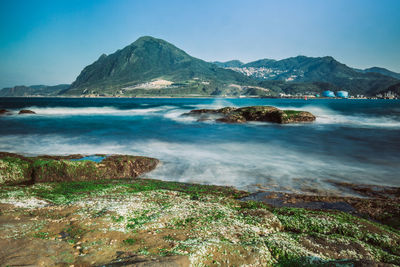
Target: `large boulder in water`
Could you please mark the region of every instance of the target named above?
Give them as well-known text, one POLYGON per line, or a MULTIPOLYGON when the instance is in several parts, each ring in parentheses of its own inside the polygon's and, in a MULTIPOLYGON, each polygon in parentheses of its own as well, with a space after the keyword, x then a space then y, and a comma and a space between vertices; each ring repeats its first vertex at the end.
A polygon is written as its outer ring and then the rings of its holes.
POLYGON ((79 160, 84 157, 82 155, 25 157, 15 154, 2 152, 0 155, 0 184, 14 184, 40 182, 84 181, 90 180, 135 178, 154 169, 159 162, 157 159, 145 157, 125 155, 117 155, 105 156, 101 162, 97 162, 90 160, 79 160))
POLYGON ((248 107, 237 108, 231 107, 227 107, 220 109, 207 109, 193 110, 188 113, 183 114, 189 116, 196 116, 201 120, 214 119, 219 122, 234 123, 242 123, 248 121, 252 121, 271 122, 284 124, 286 123, 312 122, 317 118, 309 112, 305 111, 285 110, 281 110, 275 107, 269 106, 250 106, 248 107))
POLYGON ((24 114, 36 114, 34 111, 30 110, 20 110, 18 114, 21 114, 19 115, 24 114))

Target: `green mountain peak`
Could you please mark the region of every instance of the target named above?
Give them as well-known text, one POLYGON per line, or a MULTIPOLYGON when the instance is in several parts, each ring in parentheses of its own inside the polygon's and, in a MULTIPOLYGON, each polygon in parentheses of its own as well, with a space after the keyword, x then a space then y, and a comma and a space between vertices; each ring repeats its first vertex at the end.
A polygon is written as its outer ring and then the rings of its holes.
POLYGON ((134 42, 110 55, 102 55, 98 60, 84 68, 76 80, 72 83, 71 88, 63 93, 72 95, 93 94, 102 94, 111 95, 117 92, 132 95, 134 90, 144 87, 146 89, 160 89, 159 83, 154 86, 147 84, 157 80, 162 80, 164 84, 168 84, 168 88, 174 87, 171 84, 178 84, 182 87, 191 90, 198 91, 200 88, 205 93, 211 94, 213 91, 221 89, 222 86, 226 86, 230 83, 236 83, 251 82, 251 80, 242 74, 215 66, 215 65, 193 57, 189 55, 169 42, 149 36, 144 36, 139 38, 134 42), (147 86, 142 86, 145 82, 147 86))

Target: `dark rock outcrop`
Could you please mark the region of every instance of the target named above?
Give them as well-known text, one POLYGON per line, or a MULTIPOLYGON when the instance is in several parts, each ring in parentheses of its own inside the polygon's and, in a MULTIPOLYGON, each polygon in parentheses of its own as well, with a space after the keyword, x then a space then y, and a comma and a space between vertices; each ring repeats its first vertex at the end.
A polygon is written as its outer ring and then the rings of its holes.
POLYGON ((10 113, 10 111, 5 109, 0 109, 0 115, 5 115, 10 113))
POLYGON ((160 161, 153 158, 125 155, 112 155, 107 157, 99 163, 89 160, 76 160, 84 157, 81 155, 24 157, 13 153, 0 152, 0 184, 15 184, 41 182, 83 181, 88 180, 115 179, 135 178, 154 169, 160 161))
POLYGON ((271 122, 284 124, 287 123, 312 122, 317 118, 309 112, 305 111, 285 110, 281 110, 275 107, 269 106, 251 106, 249 107, 236 108, 232 107, 226 107, 219 109, 207 109, 193 110, 188 113, 183 114, 189 116, 193 116, 198 117, 199 121, 214 119, 219 122, 232 123, 242 123, 249 121, 271 122))
POLYGON ((34 111, 30 110, 20 110, 18 114, 36 114, 34 111))

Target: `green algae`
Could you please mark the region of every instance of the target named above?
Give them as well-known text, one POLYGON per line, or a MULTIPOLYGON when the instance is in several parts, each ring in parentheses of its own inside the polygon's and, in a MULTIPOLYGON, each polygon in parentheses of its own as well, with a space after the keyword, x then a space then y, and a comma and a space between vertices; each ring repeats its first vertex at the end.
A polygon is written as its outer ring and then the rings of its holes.
MULTIPOLYGON (((194 266, 214 266, 227 264, 227 260, 243 264, 266 266, 321 266, 325 264, 333 264, 343 266, 351 265, 348 261, 365 260, 395 264, 400 264, 400 236, 398 231, 386 226, 342 212, 330 211, 314 211, 297 208, 273 208, 264 203, 252 201, 241 201, 236 199, 248 193, 225 187, 187 184, 146 179, 138 179, 133 181, 121 180, 76 181, 56 183, 40 183, 29 186, 6 186, 0 189, 0 201, 10 198, 16 199, 35 198, 57 205, 70 205, 79 204, 78 216, 109 224, 109 228, 97 229, 101 231, 121 231, 130 235, 121 240, 121 244, 143 255, 189 255, 194 266), (148 243, 145 237, 150 233, 160 239, 159 244, 148 243)), ((89 230, 77 225, 72 225, 64 229, 70 241, 76 243, 78 236, 84 236, 89 230)), ((51 235, 45 228, 37 228, 34 237, 46 239, 51 235)))
POLYGON ((33 180, 36 182, 44 182, 55 181, 59 182, 67 180, 68 181, 90 179, 96 179, 100 173, 96 163, 88 160, 82 161, 58 160, 52 160, 38 159, 33 162, 34 175, 33 173, 33 180))
POLYGON ((338 238, 356 243, 368 249, 372 254, 375 260, 391 263, 400 263, 400 236, 398 231, 389 227, 341 212, 337 211, 313 211, 297 208, 282 208, 273 210, 282 223, 285 231, 292 233, 302 233, 311 236, 323 235, 326 240, 338 240, 338 238))
POLYGON ((131 179, 154 169, 158 163, 157 159, 136 156, 122 155, 112 155, 107 157, 99 163, 89 160, 75 160, 83 157, 82 155, 56 156, 24 157, 20 155, 4 152, 0 152, 0 184, 16 184, 27 183, 50 182, 79 181, 111 179, 131 179))
POLYGON ((1 158, 0 159, 0 184, 17 184, 27 182, 30 180, 29 175, 30 177, 31 169, 30 162, 17 157, 6 156, 1 158))
POLYGON ((286 116, 290 118, 291 117, 301 115, 299 114, 303 111, 291 110, 283 110, 283 112, 286 116))
POLYGON ((374 244, 384 245, 388 247, 395 246, 400 246, 400 238, 399 231, 383 225, 342 212, 336 211, 314 211, 297 208, 280 208, 274 210, 274 212, 280 220, 287 231, 307 233, 336 234, 355 238, 374 244))

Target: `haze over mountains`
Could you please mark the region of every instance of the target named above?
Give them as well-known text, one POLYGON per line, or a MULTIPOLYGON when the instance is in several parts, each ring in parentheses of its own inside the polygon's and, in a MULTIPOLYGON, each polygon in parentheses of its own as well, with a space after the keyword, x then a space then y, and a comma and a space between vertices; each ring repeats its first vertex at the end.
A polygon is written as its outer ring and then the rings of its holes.
POLYGON ((281 60, 263 59, 245 64, 237 60, 225 62, 208 62, 195 58, 173 45, 161 39, 146 36, 140 38, 133 43, 109 55, 102 54, 98 60, 84 68, 74 82, 70 85, 31 87, 19 86, 0 90, 0 96, 33 96, 37 95, 92 96, 96 95, 109 96, 276 96, 280 93, 319 93, 327 89, 349 91, 351 95, 360 94, 371 96, 388 90, 400 82, 400 74, 381 68, 376 67, 363 70, 353 69, 328 56, 324 57, 313 57, 299 56, 281 60))

